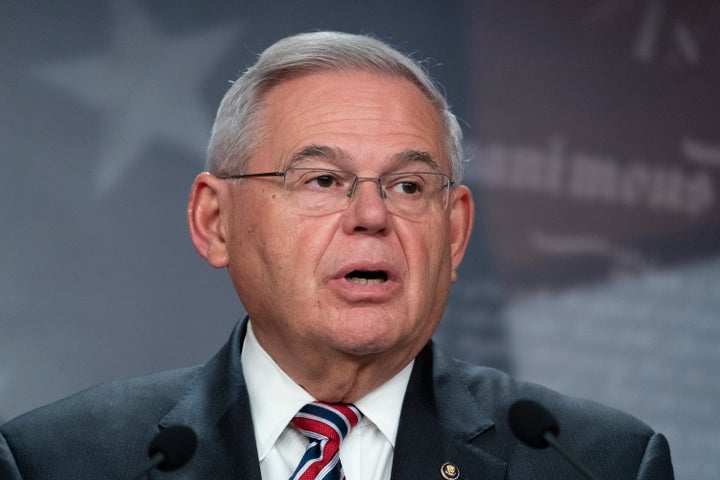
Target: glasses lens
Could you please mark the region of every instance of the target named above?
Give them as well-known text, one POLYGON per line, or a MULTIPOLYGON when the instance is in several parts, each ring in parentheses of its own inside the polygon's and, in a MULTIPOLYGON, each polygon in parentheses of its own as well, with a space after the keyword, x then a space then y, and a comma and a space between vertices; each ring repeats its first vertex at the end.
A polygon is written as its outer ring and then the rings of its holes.
MULTIPOLYGON (((357 177, 353 174, 337 170, 306 168, 290 168, 285 173, 285 189, 291 195, 296 206, 309 214, 325 214, 345 210, 356 193, 353 189, 357 177)), ((443 209, 447 205, 450 183, 449 177, 443 174, 427 172, 405 172, 385 175, 381 179, 381 194, 386 200, 386 207, 390 212, 418 216, 432 210, 443 209)), ((370 178, 359 178, 360 181, 377 180, 370 178)))
POLYGON ((449 189, 449 178, 443 174, 427 172, 407 172, 383 176, 382 182, 384 191, 387 197, 388 208, 399 213, 420 215, 430 210, 446 208, 449 189))
POLYGON ((346 172, 327 169, 293 168, 287 170, 285 176, 285 188, 292 196, 299 207, 310 213, 322 214, 341 210, 347 207, 349 198, 348 194, 354 181, 355 176, 346 172))

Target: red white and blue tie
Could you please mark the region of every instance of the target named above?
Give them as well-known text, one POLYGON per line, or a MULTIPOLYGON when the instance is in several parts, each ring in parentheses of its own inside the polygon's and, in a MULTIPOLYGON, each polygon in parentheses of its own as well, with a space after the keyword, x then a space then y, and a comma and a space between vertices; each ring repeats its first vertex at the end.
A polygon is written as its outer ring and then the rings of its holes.
POLYGON ((305 405, 292 420, 292 424, 309 439, 310 443, 299 465, 289 480, 344 480, 345 478, 339 456, 340 443, 363 416, 353 404, 332 404, 321 402, 315 402, 305 405))

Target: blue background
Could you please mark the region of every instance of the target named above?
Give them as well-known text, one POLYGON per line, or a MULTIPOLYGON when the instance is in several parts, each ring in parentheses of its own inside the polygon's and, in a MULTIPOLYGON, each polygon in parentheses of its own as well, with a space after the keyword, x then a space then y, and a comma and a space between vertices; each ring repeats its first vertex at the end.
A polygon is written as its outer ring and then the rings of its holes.
POLYGON ((214 111, 228 85, 267 45, 288 34, 321 28, 372 34, 427 61, 465 127, 468 162, 466 180, 477 198, 478 218, 471 247, 436 339, 457 357, 502 368, 517 376, 629 411, 669 436, 678 478, 717 479, 720 475, 720 215, 717 190, 720 171, 720 11, 712 0, 685 3, 666 0, 497 2, 420 1, 244 2, 159 1, 35 2, 5 0, 0 23, 0 413, 4 420, 98 382, 206 361, 217 350, 243 312, 225 272, 210 269, 194 251, 187 233, 184 210, 191 181, 200 170, 214 111))

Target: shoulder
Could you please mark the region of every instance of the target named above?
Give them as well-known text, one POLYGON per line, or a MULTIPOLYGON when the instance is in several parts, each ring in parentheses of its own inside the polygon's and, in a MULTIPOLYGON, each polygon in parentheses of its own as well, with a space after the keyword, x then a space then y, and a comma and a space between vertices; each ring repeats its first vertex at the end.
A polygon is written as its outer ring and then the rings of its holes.
POLYGON ((504 372, 491 368, 471 365, 455 359, 451 359, 453 367, 475 399, 495 417, 504 420, 511 405, 521 399, 532 400, 542 405, 556 417, 561 425, 569 429, 578 424, 596 424, 597 428, 608 430, 632 431, 649 437, 653 432, 651 428, 636 418, 620 410, 586 399, 566 395, 536 383, 520 380, 504 372))
MULTIPOLYGON (((157 430, 157 424, 178 401, 184 396, 199 374, 201 367, 190 367, 129 379, 108 382, 88 389, 61 400, 22 415, 0 427, 0 436, 4 437, 8 449, 21 471, 23 467, 35 468, 41 465, 82 463, 89 455, 101 456, 107 453, 109 458, 121 451, 126 451, 131 443, 143 449, 157 430)), ((139 458, 145 457, 141 451, 139 458)))
POLYGON ((560 430, 559 441, 594 471, 607 478, 634 478, 642 471, 653 472, 649 477, 641 476, 638 478, 672 478, 672 468, 666 439, 640 420, 631 415, 614 408, 589 400, 566 395, 532 382, 522 381, 495 369, 470 365, 463 362, 445 357, 440 362, 447 374, 456 377, 469 393, 475 408, 492 421, 494 426, 491 432, 478 438, 478 444, 506 460, 510 466, 510 473, 520 478, 532 477, 531 471, 541 465, 551 470, 568 468, 567 462, 557 462, 555 453, 530 448, 520 443, 513 435, 508 422, 509 409, 517 401, 522 399, 535 401, 545 407, 557 420, 560 430))
POLYGON ((114 421, 119 417, 128 417, 129 422, 135 419, 148 419, 161 415, 175 403, 186 391, 197 375, 200 366, 161 372, 141 377, 111 381, 92 387, 63 399, 22 415, 0 427, 4 431, 43 425, 54 425, 59 422, 72 424, 77 422, 88 424, 91 419, 96 425, 109 420, 114 421))

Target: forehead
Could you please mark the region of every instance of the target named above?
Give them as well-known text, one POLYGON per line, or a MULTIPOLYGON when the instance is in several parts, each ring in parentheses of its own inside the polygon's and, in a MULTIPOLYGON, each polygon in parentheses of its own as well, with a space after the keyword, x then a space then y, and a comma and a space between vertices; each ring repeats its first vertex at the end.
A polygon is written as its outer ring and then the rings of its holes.
POLYGON ((288 80, 272 88, 266 95, 262 104, 261 117, 264 139, 256 155, 262 159, 271 155, 276 162, 286 161, 299 151, 313 145, 321 145, 349 152, 351 160, 366 162, 392 158, 402 151, 417 151, 428 152, 442 168, 449 168, 445 154, 444 129, 440 113, 419 88, 407 79, 359 71, 311 73, 288 80))

